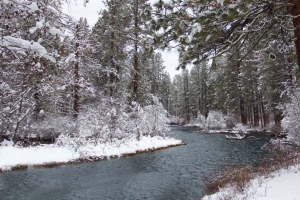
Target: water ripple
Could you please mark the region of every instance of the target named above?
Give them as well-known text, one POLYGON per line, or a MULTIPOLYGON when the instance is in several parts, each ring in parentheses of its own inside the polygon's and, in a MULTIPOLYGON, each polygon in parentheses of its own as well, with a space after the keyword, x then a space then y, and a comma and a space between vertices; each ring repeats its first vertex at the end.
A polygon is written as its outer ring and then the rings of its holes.
POLYGON ((70 165, 47 169, 31 169, 24 171, 19 171, 0 174, 0 191, 1 195, 0 199, 11 200, 17 199, 24 200, 50 200, 54 199, 77 200, 81 199, 110 200, 133 200, 138 199, 157 200, 182 199, 184 200, 195 199, 202 195, 202 178, 217 170, 224 164, 236 164, 241 163, 248 164, 252 164, 257 162, 266 155, 265 151, 260 149, 262 145, 270 139, 266 136, 260 135, 255 135, 260 140, 248 140, 236 141, 226 140, 223 134, 200 134, 193 128, 176 127, 172 130, 178 137, 188 144, 187 145, 149 153, 142 154, 131 157, 91 163, 85 163, 74 165, 70 165))

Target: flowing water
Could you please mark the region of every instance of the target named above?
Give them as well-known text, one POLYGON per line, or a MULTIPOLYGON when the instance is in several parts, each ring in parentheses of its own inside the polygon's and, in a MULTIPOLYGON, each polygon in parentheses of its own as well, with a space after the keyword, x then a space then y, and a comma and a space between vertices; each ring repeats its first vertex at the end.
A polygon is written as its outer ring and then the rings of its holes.
POLYGON ((260 148, 271 138, 265 135, 255 134, 256 139, 239 140, 226 140, 224 135, 220 134, 207 134, 197 133, 196 128, 188 128, 173 126, 172 131, 178 139, 182 139, 187 145, 171 148, 150 153, 141 154, 131 157, 98 162, 84 163, 72 165, 68 165, 50 168, 31 169, 0 174, 0 199, 7 200, 79 200, 83 199, 108 200, 138 200, 142 199, 153 200, 183 200, 198 199, 202 194, 203 178, 216 171, 224 164, 255 164, 268 153, 260 148))

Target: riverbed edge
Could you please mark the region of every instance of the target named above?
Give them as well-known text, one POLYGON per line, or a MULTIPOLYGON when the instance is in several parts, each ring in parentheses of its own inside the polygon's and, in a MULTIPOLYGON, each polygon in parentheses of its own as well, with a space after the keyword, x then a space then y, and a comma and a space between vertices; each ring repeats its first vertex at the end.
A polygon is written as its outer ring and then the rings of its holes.
POLYGON ((181 141, 181 143, 164 146, 155 148, 156 147, 146 149, 144 150, 137 150, 136 152, 132 153, 125 153, 120 155, 106 156, 90 156, 87 158, 81 158, 72 160, 65 162, 52 162, 39 164, 27 165, 29 164, 24 164, 13 166, 8 170, 6 170, 0 169, 0 174, 1 174, 14 171, 24 170, 34 168, 52 168, 64 165, 70 165, 83 163, 90 162, 95 162, 108 160, 113 159, 117 159, 129 157, 134 156, 140 154, 153 152, 179 146, 187 145, 187 144, 181 141))
MULTIPOLYGON (((231 199, 233 198, 238 199, 252 200, 257 193, 258 195, 257 189, 262 187, 261 186, 265 179, 266 188, 264 189, 266 194, 269 187, 267 189, 267 182, 275 178, 280 178, 281 175, 287 173, 296 173, 300 172, 300 146, 297 145, 292 154, 287 149, 276 149, 275 145, 273 151, 275 154, 275 148, 277 152, 272 159, 264 159, 259 163, 255 165, 250 166, 244 165, 237 165, 229 166, 208 176, 204 180, 204 190, 211 190, 203 193, 199 200, 208 200, 231 199), (250 194, 254 197, 252 199, 249 194, 250 194), (290 170, 294 168, 297 170, 290 170)), ((282 144, 281 140, 277 145, 282 144)))

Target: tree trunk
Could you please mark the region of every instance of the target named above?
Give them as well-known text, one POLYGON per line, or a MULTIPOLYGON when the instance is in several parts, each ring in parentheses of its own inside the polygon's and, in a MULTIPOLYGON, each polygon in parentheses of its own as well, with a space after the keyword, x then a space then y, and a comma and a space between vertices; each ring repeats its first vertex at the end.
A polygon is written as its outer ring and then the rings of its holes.
POLYGON ((264 102, 261 103, 262 105, 261 104, 262 108, 263 122, 263 127, 267 127, 269 124, 269 116, 265 109, 265 103, 264 102))
MULTIPOLYGON (((73 110, 73 115, 74 119, 76 119, 78 118, 79 110, 79 88, 80 90, 79 80, 80 76, 79 78, 79 44, 77 41, 75 45, 76 50, 75 55, 74 73, 74 94, 73 99, 74 97, 73 110)), ((76 27, 76 38, 79 39, 79 34, 80 28, 78 24, 76 27)))
POLYGON ((253 115, 254 113, 254 127, 258 127, 259 125, 260 118, 259 113, 259 108, 257 103, 256 102, 253 108, 253 113, 254 111, 253 115))
POLYGON ((207 119, 209 113, 209 109, 207 103, 207 94, 208 96, 207 87, 205 83, 204 84, 204 111, 205 115, 204 113, 205 119, 207 119))
POLYGON ((281 126, 281 121, 283 117, 282 118, 282 113, 278 113, 280 114, 276 114, 274 117, 274 119, 275 125, 280 126, 281 126))
POLYGON ((293 20, 295 38, 295 43, 297 56, 298 66, 300 69, 300 4, 299 0, 290 0, 291 3, 295 5, 294 6, 291 10, 291 15, 294 17, 293 20))
POLYGON ((247 108, 248 112, 247 110, 247 119, 249 119, 248 122, 249 120, 248 125, 250 123, 252 127, 253 125, 253 106, 251 106, 247 108))
POLYGON ((185 122, 186 124, 190 122, 190 112, 189 97, 189 90, 188 79, 189 79, 188 75, 188 71, 185 71, 184 74, 184 91, 185 107, 185 122))
POLYGON ((138 14, 139 0, 136 0, 135 3, 134 20, 134 28, 135 30, 134 35, 135 39, 134 44, 134 61, 133 65, 134 69, 133 82, 133 99, 134 101, 138 101, 138 84, 139 74, 138 57, 138 24, 139 26, 138 19, 138 14))
MULTIPOLYGON (((115 35, 114 31, 112 31, 110 37, 110 62, 111 72, 109 74, 109 79, 110 81, 109 86, 110 92, 110 96, 113 96, 115 91, 114 92, 115 76, 115 63, 114 59, 115 47, 115 35)), ((114 17, 111 17, 111 27, 114 27, 115 25, 114 16, 116 15, 115 10, 115 6, 116 6, 114 1, 112 1, 112 16, 114 17)))
MULTIPOLYGON (((74 77, 75 81, 74 86, 74 99, 73 110, 74 114, 73 115, 74 119, 77 119, 79 111, 79 88, 80 90, 79 81, 79 71, 78 52, 76 52, 76 59, 74 67, 74 77)), ((77 44, 76 45, 77 47, 77 44)))
POLYGON ((247 117, 245 113, 245 108, 243 99, 240 95, 240 108, 241 122, 243 125, 247 125, 247 117))

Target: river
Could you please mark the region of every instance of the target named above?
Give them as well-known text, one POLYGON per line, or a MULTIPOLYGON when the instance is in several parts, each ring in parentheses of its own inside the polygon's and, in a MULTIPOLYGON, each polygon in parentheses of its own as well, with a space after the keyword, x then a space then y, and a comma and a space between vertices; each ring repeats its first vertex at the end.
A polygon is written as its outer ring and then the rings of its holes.
POLYGON ((202 187, 203 185, 202 181, 204 177, 219 169, 223 164, 235 164, 239 163, 248 164, 254 164, 258 162, 268 153, 260 148, 270 139, 267 135, 255 134, 256 139, 238 140, 226 140, 224 135, 220 134, 208 134, 198 133, 195 128, 188 128, 176 126, 172 126, 171 128, 176 137, 184 141, 187 145, 167 149, 120 159, 113 159, 105 161, 67 165, 51 168, 47 168, 31 169, 11 172, 0 174, 0 200, 78 200, 84 199, 105 200, 138 200, 142 199, 153 200, 184 200, 197 199, 203 195, 202 187))

